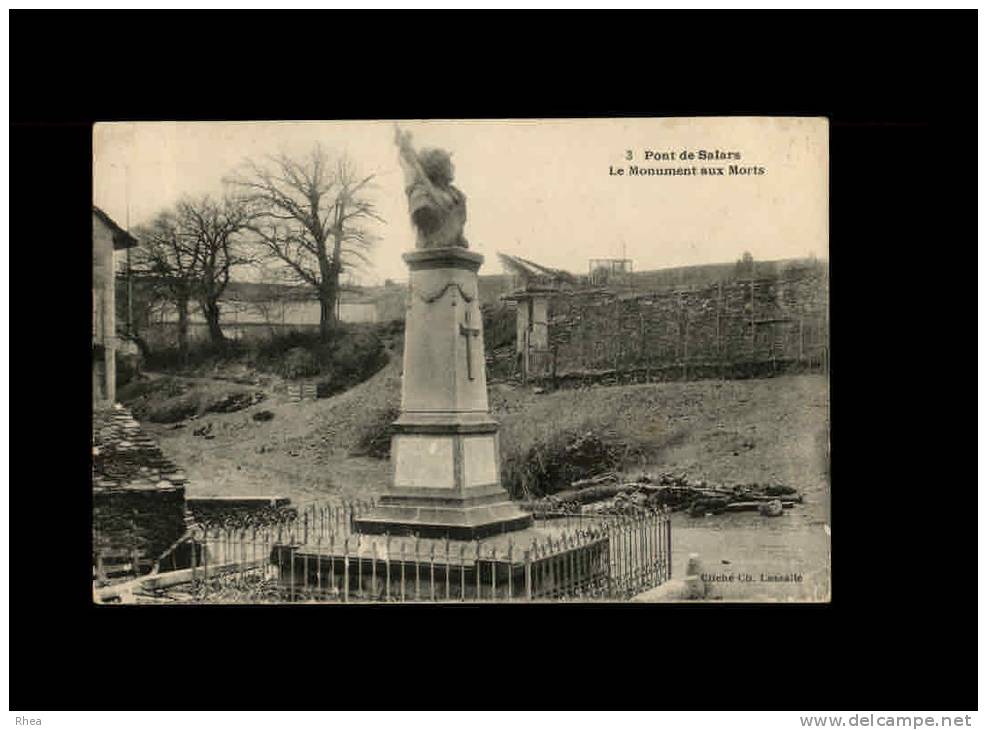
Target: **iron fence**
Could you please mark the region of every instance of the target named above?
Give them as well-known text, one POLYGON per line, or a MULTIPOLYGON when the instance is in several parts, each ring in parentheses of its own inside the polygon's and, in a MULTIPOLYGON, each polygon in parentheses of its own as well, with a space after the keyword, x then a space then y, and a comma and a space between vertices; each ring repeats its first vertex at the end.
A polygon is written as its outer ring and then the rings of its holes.
POLYGON ((170 571, 163 561, 151 574, 140 579, 140 590, 145 596, 205 602, 488 602, 622 600, 661 584, 671 577, 671 546, 670 511, 664 508, 643 509, 631 514, 598 515, 539 513, 532 528, 471 542, 392 535, 368 536, 353 531, 353 519, 374 507, 373 501, 358 501, 335 505, 311 503, 263 523, 252 523, 248 514, 193 525, 180 547, 187 565, 170 571))

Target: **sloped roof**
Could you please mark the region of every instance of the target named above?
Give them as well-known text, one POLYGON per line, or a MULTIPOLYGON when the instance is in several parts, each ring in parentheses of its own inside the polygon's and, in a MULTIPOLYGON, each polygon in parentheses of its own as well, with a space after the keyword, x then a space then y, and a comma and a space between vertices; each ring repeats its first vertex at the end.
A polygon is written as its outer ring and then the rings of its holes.
POLYGON ((129 248, 139 245, 139 241, 122 228, 109 216, 97 206, 92 205, 93 213, 113 232, 114 249, 117 250, 129 248))
POLYGON ((93 414, 93 489, 144 489, 183 488, 187 483, 187 478, 171 460, 164 456, 156 442, 144 432, 128 410, 116 404, 113 408, 96 409, 93 414))
POLYGON ((506 270, 526 279, 530 277, 548 277, 575 284, 577 278, 563 270, 546 267, 523 258, 502 253, 497 254, 506 270))

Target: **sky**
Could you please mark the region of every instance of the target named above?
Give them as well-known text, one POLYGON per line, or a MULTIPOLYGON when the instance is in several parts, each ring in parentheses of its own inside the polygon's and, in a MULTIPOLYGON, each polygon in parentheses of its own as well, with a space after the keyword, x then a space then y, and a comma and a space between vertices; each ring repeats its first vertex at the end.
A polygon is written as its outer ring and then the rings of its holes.
MULTIPOLYGON (((587 272, 589 258, 624 257, 633 259, 635 271, 736 260, 747 250, 759 261, 808 256, 828 257, 828 125, 819 118, 751 118, 617 119, 400 121, 399 126, 412 132, 415 147, 441 147, 452 152, 456 186, 466 194, 468 219, 464 233, 472 248, 487 257, 480 274, 502 272, 496 252, 514 254, 577 274, 587 272), (630 167, 723 167, 725 175, 630 176, 630 167), (739 153, 741 160, 681 161, 682 152, 739 153), (762 175, 729 175, 729 164, 765 169, 762 175), (673 161, 643 159, 647 151, 671 153, 673 161)), ((372 266, 353 272, 356 280, 367 285, 408 278, 401 254, 415 247, 391 121, 329 122, 165 122, 99 123, 94 129, 94 202, 123 227, 136 228, 186 195, 223 194, 223 177, 235 173, 247 157, 261 162, 269 154, 303 155, 317 142, 330 151, 347 153, 362 173, 376 175, 372 194, 384 221, 375 231, 381 239, 371 257, 372 266)))

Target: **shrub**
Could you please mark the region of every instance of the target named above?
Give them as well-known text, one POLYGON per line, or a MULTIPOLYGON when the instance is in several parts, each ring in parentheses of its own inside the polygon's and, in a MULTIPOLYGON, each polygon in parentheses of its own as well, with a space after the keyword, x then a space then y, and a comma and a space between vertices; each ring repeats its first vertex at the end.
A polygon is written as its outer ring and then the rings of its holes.
POLYGON ((315 353, 302 347, 293 347, 285 353, 278 370, 283 377, 291 379, 312 376, 320 374, 321 367, 319 359, 315 353))
POLYGON ((355 446, 350 451, 351 456, 367 456, 380 459, 386 459, 390 457, 391 426, 400 414, 400 409, 395 406, 391 406, 370 417, 363 430, 357 437, 355 446))
POLYGON ((118 391, 122 387, 132 382, 137 375, 138 371, 135 356, 122 354, 118 351, 115 356, 116 364, 116 383, 118 391))
POLYGON ((509 345, 514 345, 516 336, 516 310, 503 304, 492 306, 486 306, 482 308, 485 350, 490 353, 495 349, 509 345))
POLYGON ((146 354, 145 361, 145 368, 149 370, 167 372, 183 372, 213 368, 222 363, 239 358, 246 353, 246 346, 242 343, 232 340, 227 340, 219 344, 214 344, 209 341, 190 343, 187 363, 183 362, 178 348, 174 346, 163 348, 156 348, 146 354))
POLYGON ((371 329, 353 327, 346 330, 331 343, 328 354, 329 366, 328 377, 323 379, 317 387, 319 397, 326 397, 347 389, 369 378, 385 366, 389 359, 384 345, 379 336, 371 329))
POLYGON ((194 390, 176 397, 171 398, 150 407, 147 412, 147 420, 156 423, 175 423, 185 420, 191 416, 199 414, 201 406, 201 393, 194 390))
POLYGON ((504 454, 502 475, 504 488, 516 499, 529 499, 546 495, 569 487, 571 482, 617 468, 620 463, 621 447, 593 432, 561 431, 536 441, 530 448, 504 454))

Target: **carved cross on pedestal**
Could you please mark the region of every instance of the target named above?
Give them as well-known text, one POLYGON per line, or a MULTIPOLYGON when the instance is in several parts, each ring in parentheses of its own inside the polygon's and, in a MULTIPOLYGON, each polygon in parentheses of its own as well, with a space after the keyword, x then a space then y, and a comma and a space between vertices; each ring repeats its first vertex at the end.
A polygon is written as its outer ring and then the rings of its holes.
POLYGON ((459 333, 466 338, 466 355, 468 380, 474 380, 472 368, 471 343, 471 337, 478 337, 480 332, 479 328, 471 328, 468 326, 470 321, 470 311, 467 307, 465 314, 466 324, 459 324, 459 333))

